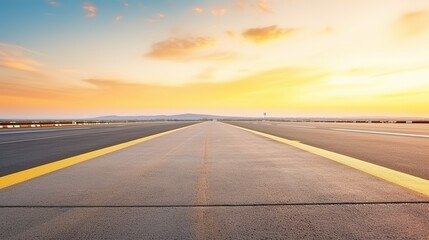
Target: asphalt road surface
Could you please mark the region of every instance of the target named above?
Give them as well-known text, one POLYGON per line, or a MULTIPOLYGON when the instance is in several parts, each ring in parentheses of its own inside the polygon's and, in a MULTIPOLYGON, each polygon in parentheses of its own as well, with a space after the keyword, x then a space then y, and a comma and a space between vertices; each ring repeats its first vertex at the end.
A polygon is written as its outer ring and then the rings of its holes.
POLYGON ((297 141, 313 146, 349 156, 426 179, 429 179, 429 124, 405 124, 351 123, 316 123, 304 122, 300 123, 286 122, 260 122, 229 122, 232 124, 243 127, 297 141))
POLYGON ((5 129, 0 131, 0 176, 2 176, 69 157, 124 142, 154 134, 193 124, 196 122, 152 122, 150 123, 122 124, 104 125, 100 125, 53 128, 33 128, 9 130, 5 129))
POLYGON ((285 144, 218 122, 204 122, 52 173, 0 190, 0 239, 429 239, 429 197, 385 181, 368 174, 285 144))

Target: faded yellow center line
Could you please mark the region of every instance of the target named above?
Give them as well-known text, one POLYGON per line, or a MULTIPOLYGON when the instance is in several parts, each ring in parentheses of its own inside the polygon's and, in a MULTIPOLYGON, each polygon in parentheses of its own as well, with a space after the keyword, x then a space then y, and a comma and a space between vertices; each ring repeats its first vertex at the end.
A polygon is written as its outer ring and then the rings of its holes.
POLYGON ((424 195, 429 196, 429 180, 428 180, 404 173, 384 167, 351 157, 312 146, 301 143, 298 141, 289 140, 284 138, 268 134, 249 129, 228 124, 229 125, 239 129, 243 130, 268 138, 303 150, 334 161, 353 168, 385 180, 386 181, 396 184, 424 195))
POLYGON ((0 178, 0 189, 1 189, 36 178, 61 169, 86 161, 90 160, 94 158, 138 144, 144 142, 187 128, 194 125, 184 127, 160 133, 137 139, 123 143, 97 150, 75 156, 60 160, 50 163, 15 173, 1 177, 0 178))

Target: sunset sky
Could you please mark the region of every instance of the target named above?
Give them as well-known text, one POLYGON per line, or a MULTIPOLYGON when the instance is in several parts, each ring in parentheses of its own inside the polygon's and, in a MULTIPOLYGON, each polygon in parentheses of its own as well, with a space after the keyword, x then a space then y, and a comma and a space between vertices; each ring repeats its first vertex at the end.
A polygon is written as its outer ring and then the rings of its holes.
POLYGON ((429 0, 209 0, 205 1, 189 0, 1 0, 0 5, 0 118, 54 118, 91 117, 105 115, 138 115, 196 113, 242 116, 262 116, 263 111, 274 117, 298 117, 303 116, 326 117, 373 116, 408 117, 429 117, 429 0))

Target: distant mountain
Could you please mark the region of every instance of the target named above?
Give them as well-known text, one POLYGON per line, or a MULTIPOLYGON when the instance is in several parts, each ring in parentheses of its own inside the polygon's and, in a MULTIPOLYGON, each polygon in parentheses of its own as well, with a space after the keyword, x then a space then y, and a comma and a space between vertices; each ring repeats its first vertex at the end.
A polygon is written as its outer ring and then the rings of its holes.
POLYGON ((88 120, 111 120, 109 121, 116 120, 169 120, 210 120, 231 119, 236 119, 237 117, 222 116, 212 115, 198 114, 194 114, 186 113, 188 114, 168 115, 153 115, 145 116, 147 115, 135 116, 119 116, 115 115, 103 116, 87 119, 88 120))

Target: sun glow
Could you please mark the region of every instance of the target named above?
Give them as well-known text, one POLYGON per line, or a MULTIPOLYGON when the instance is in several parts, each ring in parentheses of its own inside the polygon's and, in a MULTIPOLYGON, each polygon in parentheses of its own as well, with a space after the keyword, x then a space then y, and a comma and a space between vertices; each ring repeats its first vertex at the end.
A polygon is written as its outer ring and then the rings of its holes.
POLYGON ((413 5, 398 0, 373 3, 354 0, 344 3, 332 0, 325 0, 311 4, 307 1, 293 2, 266 0, 262 5, 252 1, 237 2, 208 0, 196 4, 191 1, 169 3, 153 2, 146 5, 105 1, 81 4, 51 4, 41 1, 33 4, 30 15, 22 15, 23 4, 7 4, 0 8, 0 117, 65 116, 82 116, 102 114, 126 114, 175 113, 184 112, 253 114, 268 111, 277 116, 309 115, 355 116, 372 115, 429 117, 429 54, 429 31, 424 21, 429 17, 429 2, 422 0, 413 1, 413 5), (360 15, 361 10, 366 12, 365 19, 360 15), (36 26, 47 26, 38 31, 36 26))

